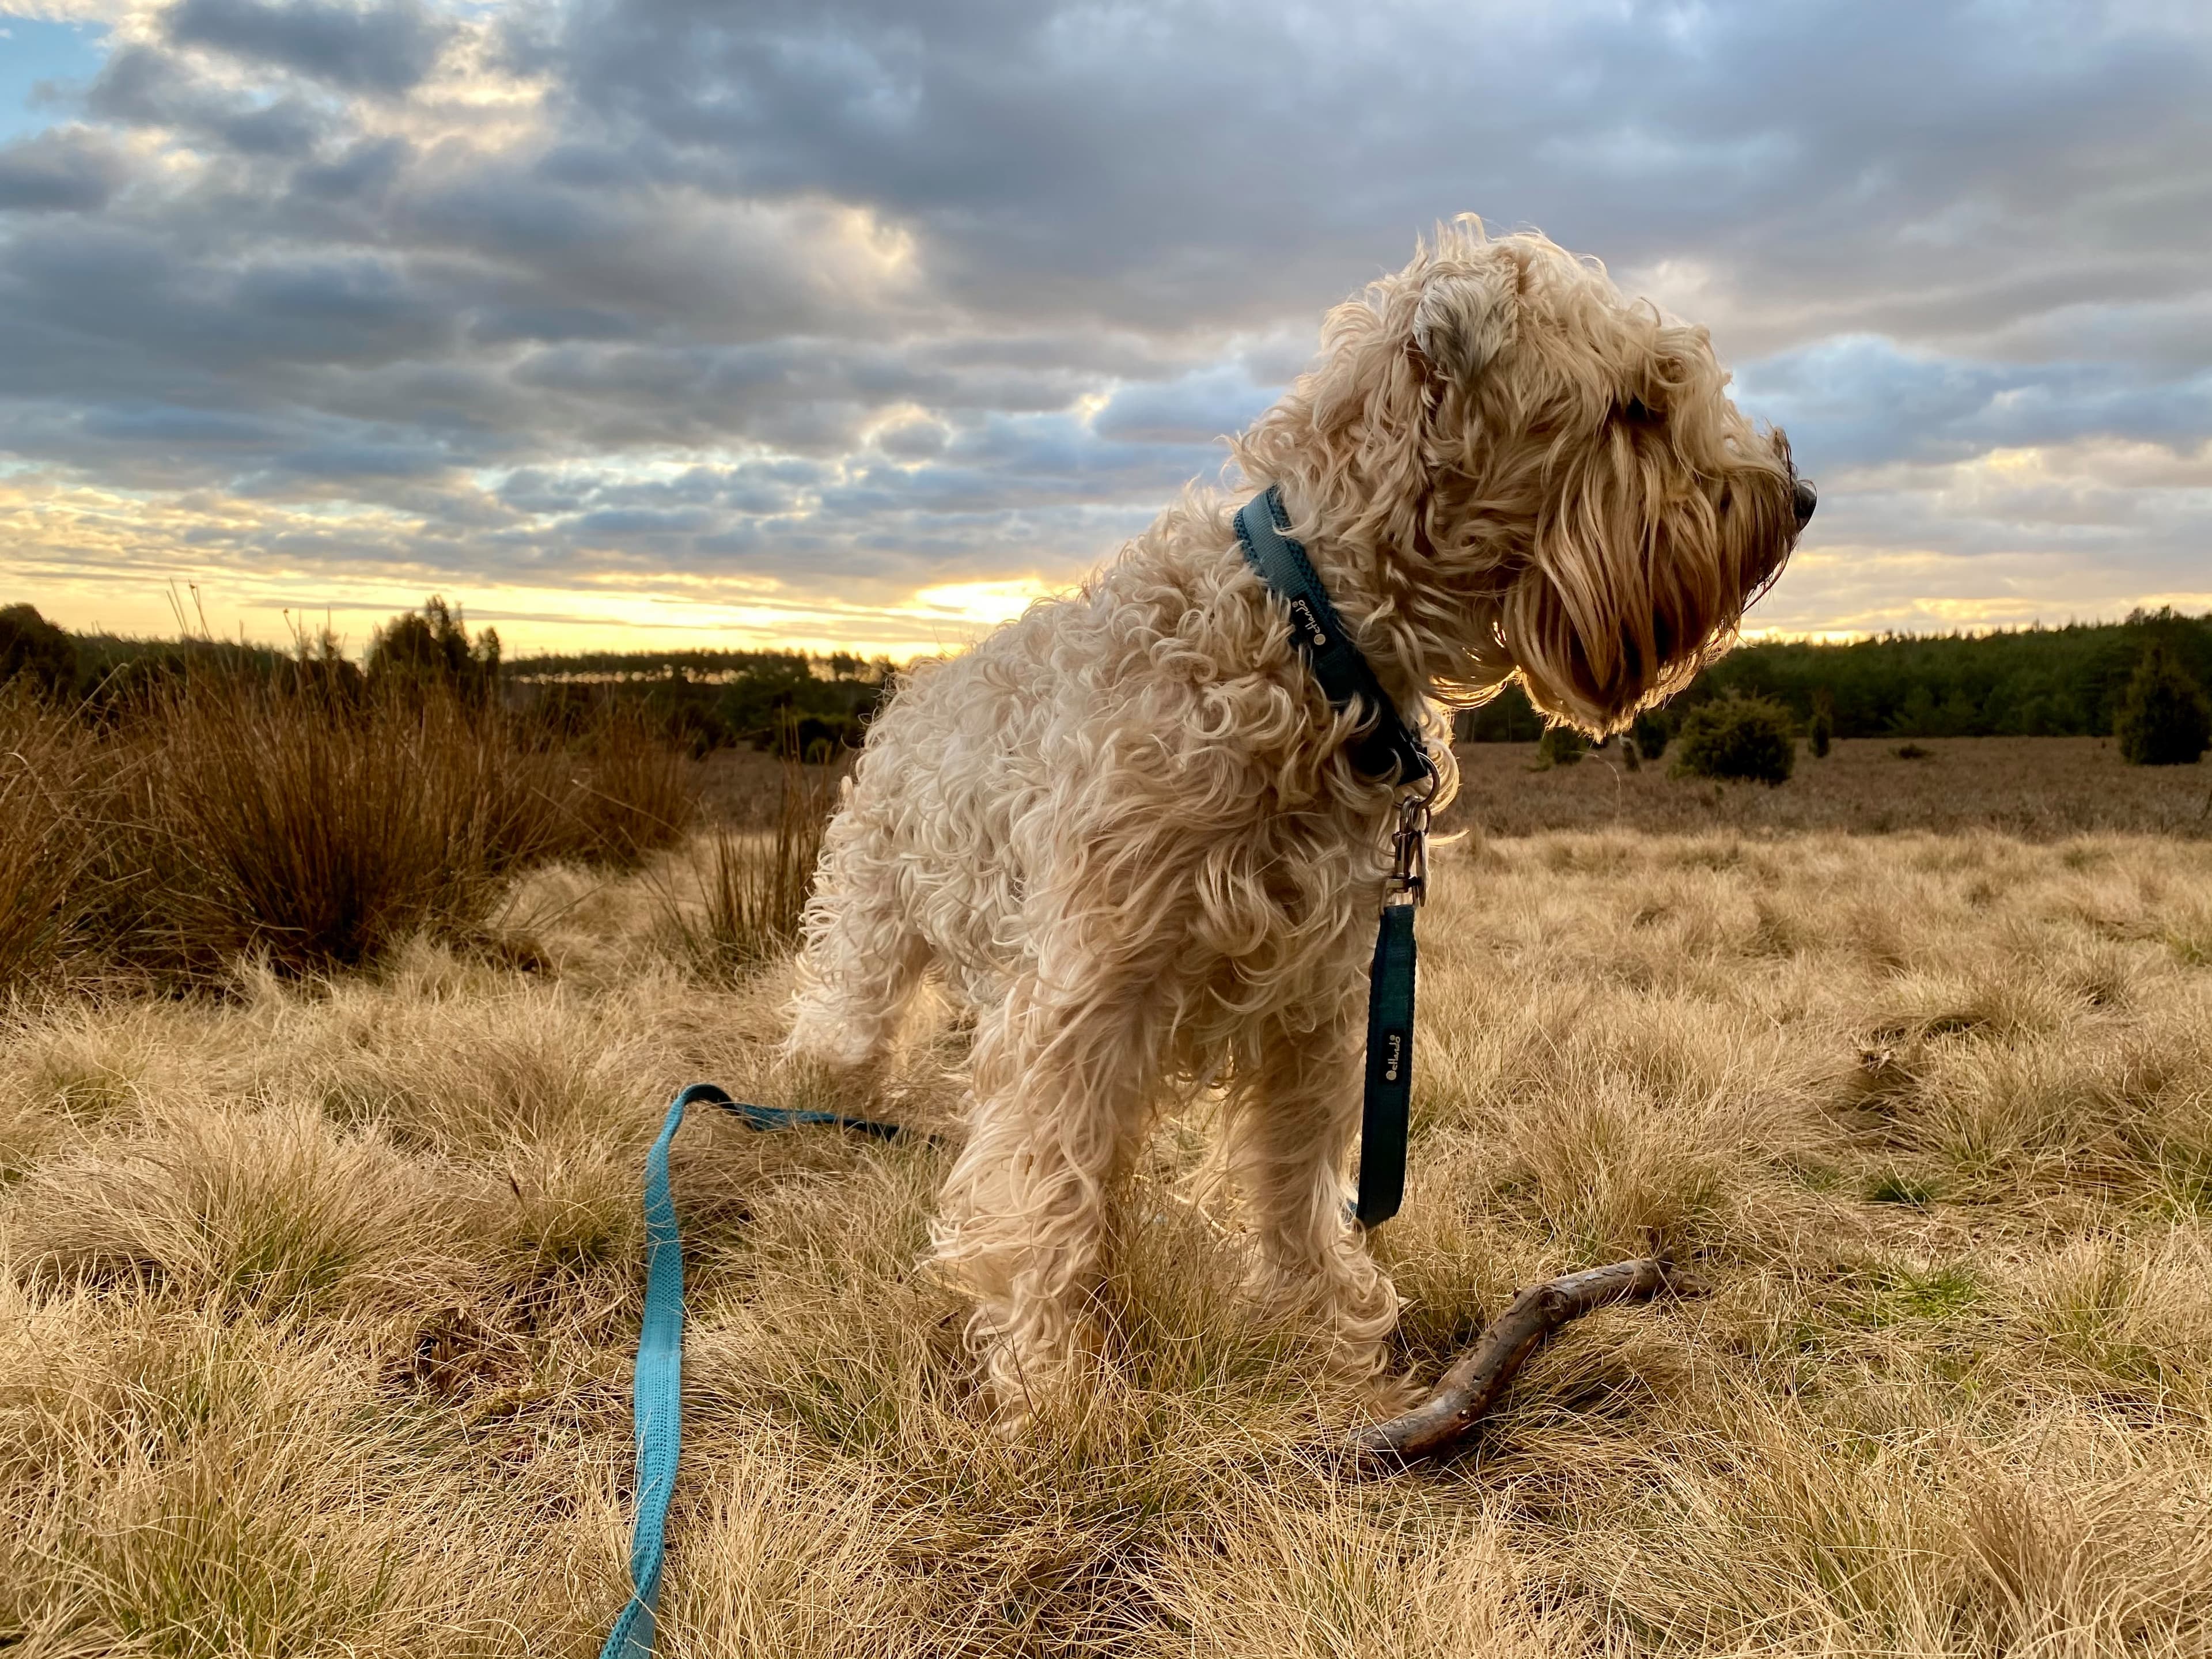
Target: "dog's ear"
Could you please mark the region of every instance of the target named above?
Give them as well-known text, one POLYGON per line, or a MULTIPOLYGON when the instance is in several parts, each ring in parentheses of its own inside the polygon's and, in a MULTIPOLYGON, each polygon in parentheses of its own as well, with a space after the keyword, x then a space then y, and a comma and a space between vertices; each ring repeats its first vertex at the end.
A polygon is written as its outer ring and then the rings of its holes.
POLYGON ((1472 386, 1514 343, 1525 267, 1509 250, 1493 247, 1473 260, 1456 260, 1430 273, 1424 280, 1413 320, 1413 338, 1417 351, 1436 372, 1463 386, 1472 386))

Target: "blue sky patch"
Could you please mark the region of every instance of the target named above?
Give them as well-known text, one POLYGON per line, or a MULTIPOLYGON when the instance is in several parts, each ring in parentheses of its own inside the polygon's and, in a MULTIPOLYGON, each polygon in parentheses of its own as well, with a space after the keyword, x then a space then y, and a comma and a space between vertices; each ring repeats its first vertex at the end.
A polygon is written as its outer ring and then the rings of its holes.
POLYGON ((106 57, 106 29, 96 25, 56 22, 21 17, 0 9, 0 143, 42 130, 74 113, 82 88, 98 71, 106 57), (53 89, 58 99, 39 98, 41 82, 53 89))

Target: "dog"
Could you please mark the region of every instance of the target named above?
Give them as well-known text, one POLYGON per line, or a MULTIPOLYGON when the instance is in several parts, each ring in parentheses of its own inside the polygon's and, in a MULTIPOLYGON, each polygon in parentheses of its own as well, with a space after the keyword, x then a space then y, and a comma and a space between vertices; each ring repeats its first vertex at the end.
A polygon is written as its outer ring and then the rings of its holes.
POLYGON ((1286 611, 1243 557, 1232 517, 1249 494, 1275 485, 1321 580, 1390 698, 1431 750, 1442 806, 1455 787, 1448 720, 1516 679, 1547 716, 1602 737, 1679 689, 1733 641, 1745 607, 1778 575, 1815 504, 1780 431, 1758 429, 1732 404, 1706 332, 1625 300, 1600 266, 1533 233, 1492 238, 1473 216, 1439 228, 1407 266, 1328 313, 1316 365, 1230 447, 1244 489, 1224 495, 1191 487, 1073 595, 1042 601, 964 654, 908 670, 872 726, 826 836, 817 884, 805 915, 789 1054, 852 1068, 879 1054, 916 984, 933 969, 974 1018, 965 1140, 942 1190, 933 1259, 975 1304, 969 1330, 1000 1410, 1018 1416, 1075 1377, 1101 1340, 1091 1303, 1104 1271, 1117 1177, 1158 1109, 1204 1086, 1221 1088, 1224 1163, 1250 1213, 1252 1292, 1269 1316, 1304 1321, 1335 1373, 1378 1376, 1399 1302, 1347 1211, 1346 1149, 1360 1113, 1365 954, 1382 896, 1399 789, 1351 764, 1357 714, 1331 707, 1292 642, 1286 611))

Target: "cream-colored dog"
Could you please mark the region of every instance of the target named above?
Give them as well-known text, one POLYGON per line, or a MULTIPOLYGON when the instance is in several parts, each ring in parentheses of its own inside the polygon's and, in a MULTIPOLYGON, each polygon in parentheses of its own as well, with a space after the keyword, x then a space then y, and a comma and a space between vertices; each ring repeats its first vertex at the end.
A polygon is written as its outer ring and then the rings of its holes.
POLYGON ((1345 751, 1352 722, 1332 710, 1291 641, 1285 612, 1242 556, 1231 517, 1248 495, 1275 483, 1322 583, 1392 698, 1427 734, 1449 798, 1449 714, 1518 678, 1538 707, 1595 735, 1682 686, 1733 635, 1747 602, 1778 573, 1814 504, 1780 432, 1758 432, 1731 403, 1705 332, 1626 302, 1600 268, 1534 234, 1492 239, 1468 218, 1327 319, 1318 364, 1231 447, 1247 489, 1229 498, 1188 492, 1073 596, 1039 604, 964 655, 912 670, 872 728, 829 839, 807 920, 792 1053, 851 1066, 877 1054, 917 981, 933 964, 975 1016, 967 1139, 943 1191, 935 1259, 976 1301, 971 1331, 1007 1410, 1066 1381, 1092 1340, 1084 1304, 1098 1280, 1115 1175, 1155 1109, 1202 1079, 1224 1085, 1228 1164, 1253 1213, 1255 1288, 1271 1310, 1317 1322, 1340 1368, 1379 1369, 1397 1299, 1346 1212, 1347 1142, 1359 1114, 1365 975, 1396 791, 1356 771, 1345 751))

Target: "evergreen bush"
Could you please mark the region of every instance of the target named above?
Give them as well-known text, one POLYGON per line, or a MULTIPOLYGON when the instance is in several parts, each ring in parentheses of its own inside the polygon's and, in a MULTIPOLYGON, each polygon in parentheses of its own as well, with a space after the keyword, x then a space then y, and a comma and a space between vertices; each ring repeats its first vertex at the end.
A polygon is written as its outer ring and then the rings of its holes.
POLYGON ((78 651, 73 635, 43 617, 33 605, 19 603, 0 608, 0 683, 21 679, 40 695, 55 700, 69 697, 76 690, 79 670, 78 651))
POLYGON ((1575 764, 1582 759, 1588 748, 1587 740, 1571 726, 1556 725, 1547 727, 1539 741, 1537 767, 1540 769, 1554 766, 1575 764))
POLYGON ((1832 694, 1823 688, 1814 694, 1812 716, 1808 728, 1808 745, 1814 758, 1825 758, 1829 754, 1834 733, 1833 700, 1832 694))
POLYGON ((2154 642, 2144 652, 2123 696, 2113 726, 2124 760, 2134 765, 2195 764, 2212 743, 2212 702, 2178 658, 2161 643, 2154 642))
POLYGON ((1684 718, 1679 735, 1676 774, 1717 779, 1759 781, 1775 787, 1790 778, 1794 766, 1795 744, 1789 713, 1778 703, 1765 698, 1728 698, 1702 704, 1684 718))
POLYGON ((436 687, 471 704, 487 703, 495 696, 502 652, 496 629, 484 629, 472 641, 460 611, 449 607, 442 597, 432 596, 418 613, 402 613, 373 634, 368 657, 367 680, 379 691, 395 684, 416 690, 436 687))

